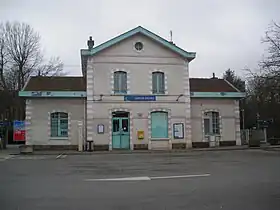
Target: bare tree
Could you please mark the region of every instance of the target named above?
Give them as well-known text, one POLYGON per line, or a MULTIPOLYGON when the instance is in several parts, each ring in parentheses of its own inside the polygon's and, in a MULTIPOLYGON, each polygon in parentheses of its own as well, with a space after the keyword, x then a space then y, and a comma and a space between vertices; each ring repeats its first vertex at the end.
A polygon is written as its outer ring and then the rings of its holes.
POLYGON ((6 89, 7 86, 6 85, 4 77, 4 73, 5 67, 7 63, 7 53, 5 43, 5 35, 3 30, 1 30, 3 28, 3 24, 0 24, 0 85, 0 89, 6 89))
POLYGON ((25 83, 27 79, 30 75, 47 76, 52 76, 57 75, 62 73, 63 69, 63 64, 58 57, 54 57, 50 59, 46 64, 44 61, 44 57, 41 50, 40 39, 40 35, 29 25, 25 23, 13 22, 14 23, 8 22, 0 25, 0 58, 2 54, 2 59, 0 59, 0 66, 4 63, 4 67, 0 69, 0 77, 3 88, 16 88, 16 90, 21 90, 25 83), (16 87, 14 82, 14 81, 16 81, 16 87))
POLYGON ((38 69, 33 72, 38 76, 54 76, 63 75, 67 73, 63 72, 63 64, 59 58, 57 57, 52 57, 47 64, 40 65, 38 69))
POLYGON ((265 36, 262 41, 266 44, 268 45, 267 52, 267 54, 263 61, 260 62, 261 69, 262 69, 269 75, 267 76, 279 77, 280 75, 280 26, 277 22, 272 22, 272 23, 267 31, 266 30, 265 36))
MULTIPOLYGON (((18 97, 17 91, 21 91, 29 76, 53 76, 63 74, 63 64, 58 57, 52 57, 49 61, 45 62, 44 56, 41 50, 40 35, 29 25, 25 23, 13 22, 7 22, 5 23, 0 23, 0 93, 3 93, 0 97, 0 101, 5 100, 5 104, 0 102, 0 115, 9 111, 2 111, 8 109, 10 110, 17 109, 16 113, 19 113, 17 119, 24 119, 24 101, 18 97), (4 94, 4 91, 8 94, 4 94)), ((14 120, 10 113, 8 115, 9 120, 14 120)))

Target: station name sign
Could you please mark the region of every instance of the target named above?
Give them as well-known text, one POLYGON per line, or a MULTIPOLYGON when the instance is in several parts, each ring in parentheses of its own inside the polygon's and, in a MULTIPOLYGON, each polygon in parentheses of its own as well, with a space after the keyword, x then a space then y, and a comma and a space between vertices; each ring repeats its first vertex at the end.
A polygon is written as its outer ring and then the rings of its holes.
POLYGON ((125 95, 124 97, 124 101, 156 101, 156 96, 154 95, 125 95))

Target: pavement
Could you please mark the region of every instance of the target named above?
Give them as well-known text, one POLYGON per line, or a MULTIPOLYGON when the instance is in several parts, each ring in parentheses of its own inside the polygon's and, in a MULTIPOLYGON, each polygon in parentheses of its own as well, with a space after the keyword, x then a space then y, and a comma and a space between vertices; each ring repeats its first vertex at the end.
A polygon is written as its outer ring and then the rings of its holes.
POLYGON ((115 209, 128 210, 185 209, 197 209, 264 210, 279 210, 280 202, 280 155, 279 151, 253 150, 227 150, 223 151, 199 151, 186 153, 144 153, 122 154, 68 155, 63 154, 57 155, 14 155, 10 158, 0 162, 0 210, 44 210, 49 209, 54 210, 101 209, 107 210, 115 209))
MULTIPOLYGON (((174 149, 169 151, 163 150, 133 150, 135 151, 128 150, 124 150, 102 151, 90 151, 92 152, 85 151, 81 152, 73 150, 36 150, 31 154, 29 155, 57 155, 61 154, 72 155, 83 155, 104 154, 125 154, 146 153, 185 153, 201 151, 221 151, 232 150, 230 151, 237 150, 249 150, 247 149, 253 150, 257 149, 268 150, 280 151, 280 145, 270 145, 264 144, 260 146, 262 147, 255 147, 249 148, 248 145, 234 146, 213 147, 211 148, 203 148, 181 149, 174 149)), ((0 159, 8 155, 18 155, 20 154, 19 145, 8 145, 8 149, 4 150, 0 150, 0 159)))

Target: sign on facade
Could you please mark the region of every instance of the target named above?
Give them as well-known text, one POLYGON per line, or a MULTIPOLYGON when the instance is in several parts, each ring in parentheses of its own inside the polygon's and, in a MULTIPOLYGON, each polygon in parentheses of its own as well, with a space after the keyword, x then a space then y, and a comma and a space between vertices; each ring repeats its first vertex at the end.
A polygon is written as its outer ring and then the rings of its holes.
POLYGON ((183 139, 184 137, 184 124, 182 123, 177 123, 173 124, 173 133, 174 139, 183 139))
POLYGON ((98 124, 97 129, 98 134, 104 134, 104 125, 102 124, 98 124))
POLYGON ((42 91, 32 91, 31 94, 33 96, 42 96, 42 91))
POLYGON ((13 124, 13 140, 16 141, 25 141, 25 122, 23 121, 14 121, 13 124))
POLYGON ((138 130, 137 132, 137 136, 139 140, 145 139, 144 138, 144 131, 142 130, 138 130))
POLYGON ((125 95, 124 97, 124 101, 156 101, 156 96, 152 95, 125 95))

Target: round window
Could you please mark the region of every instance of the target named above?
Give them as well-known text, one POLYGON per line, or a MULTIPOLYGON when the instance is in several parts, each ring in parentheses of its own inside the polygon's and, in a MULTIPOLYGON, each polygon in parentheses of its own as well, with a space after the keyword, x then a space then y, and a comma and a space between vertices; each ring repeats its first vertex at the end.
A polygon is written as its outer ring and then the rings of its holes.
POLYGON ((135 48, 137 51, 141 51, 143 48, 143 43, 139 42, 136 42, 135 44, 135 48))

